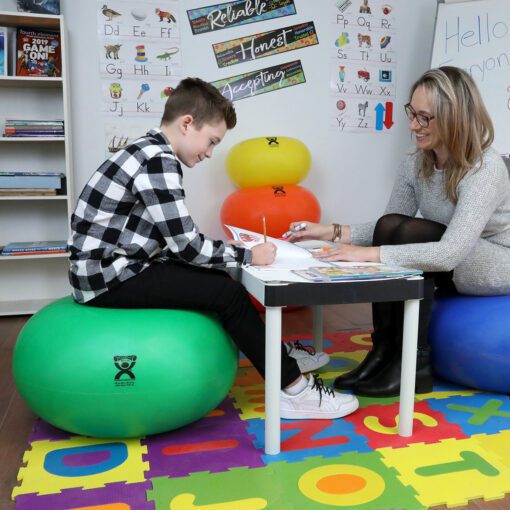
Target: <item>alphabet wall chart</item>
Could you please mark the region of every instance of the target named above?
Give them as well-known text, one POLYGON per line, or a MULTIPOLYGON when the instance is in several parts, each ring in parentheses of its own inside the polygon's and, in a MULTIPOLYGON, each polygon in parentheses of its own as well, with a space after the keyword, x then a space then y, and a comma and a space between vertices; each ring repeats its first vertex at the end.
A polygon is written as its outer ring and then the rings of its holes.
POLYGON ((159 124, 169 92, 180 81, 182 74, 178 0, 141 0, 137 1, 115 0, 108 1, 98 0, 98 29, 100 52, 100 69, 102 88, 103 107, 102 111, 105 119, 106 149, 107 157, 117 151, 150 128, 159 124))
POLYGON ((330 5, 332 22, 335 27, 336 39, 331 41, 330 94, 331 102, 330 109, 332 113, 330 122, 333 129, 338 131, 361 132, 386 132, 393 127, 393 108, 396 97, 396 89, 395 85, 397 60, 396 52, 398 0, 387 3, 383 0, 334 0, 330 5))

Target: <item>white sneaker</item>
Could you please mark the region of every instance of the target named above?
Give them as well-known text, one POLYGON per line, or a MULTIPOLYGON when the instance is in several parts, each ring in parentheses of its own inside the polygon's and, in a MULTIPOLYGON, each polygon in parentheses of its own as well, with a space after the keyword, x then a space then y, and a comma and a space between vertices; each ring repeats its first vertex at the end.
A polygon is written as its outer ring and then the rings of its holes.
POLYGON ((286 342, 285 344, 288 354, 297 361, 301 373, 304 373, 314 371, 329 363, 330 359, 329 355, 324 352, 316 352, 314 348, 310 346, 306 346, 297 341, 292 342, 286 342))
POLYGON ((309 376, 307 387, 300 393, 296 395, 291 395, 282 390, 280 398, 280 409, 281 417, 287 419, 333 419, 345 416, 353 412, 359 407, 359 403, 356 397, 352 395, 336 393, 332 389, 325 387, 323 381, 317 375, 309 376))

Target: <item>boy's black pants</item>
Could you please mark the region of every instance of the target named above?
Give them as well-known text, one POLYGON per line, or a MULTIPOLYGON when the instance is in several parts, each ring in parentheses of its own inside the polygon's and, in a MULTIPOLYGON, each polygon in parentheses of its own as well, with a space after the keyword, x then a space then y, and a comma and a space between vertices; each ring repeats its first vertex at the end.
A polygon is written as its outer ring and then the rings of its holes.
MULTIPOLYGON (((265 326, 242 284, 234 280, 224 271, 194 266, 172 261, 167 263, 154 263, 139 274, 127 280, 117 287, 108 291, 85 303, 87 305, 109 308, 135 308, 184 309, 211 312, 215 312, 224 327, 240 350, 244 353, 263 377, 265 373, 265 326)), ((300 371, 296 361, 290 358, 282 342, 282 367, 281 388, 286 387, 300 376, 300 371)))

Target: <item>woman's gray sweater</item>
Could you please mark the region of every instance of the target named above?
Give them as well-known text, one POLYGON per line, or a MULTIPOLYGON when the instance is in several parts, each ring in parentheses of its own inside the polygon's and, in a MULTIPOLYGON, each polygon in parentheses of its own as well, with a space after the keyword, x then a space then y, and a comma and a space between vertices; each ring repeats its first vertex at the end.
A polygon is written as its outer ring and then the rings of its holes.
MULTIPOLYGON (((420 211, 423 218, 444 224, 447 228, 440 241, 414 244, 381 246, 381 261, 386 264, 410 267, 426 271, 454 271, 454 282, 459 292, 476 295, 489 295, 510 294, 510 183, 509 174, 503 160, 494 149, 488 149, 484 155, 481 166, 477 165, 468 172, 458 185, 458 202, 454 205, 446 196, 442 171, 437 169, 429 179, 418 177, 419 154, 415 153, 407 155, 400 166, 385 214, 398 213, 413 217, 420 211)), ((352 244, 371 246, 375 222, 351 225, 352 244)))

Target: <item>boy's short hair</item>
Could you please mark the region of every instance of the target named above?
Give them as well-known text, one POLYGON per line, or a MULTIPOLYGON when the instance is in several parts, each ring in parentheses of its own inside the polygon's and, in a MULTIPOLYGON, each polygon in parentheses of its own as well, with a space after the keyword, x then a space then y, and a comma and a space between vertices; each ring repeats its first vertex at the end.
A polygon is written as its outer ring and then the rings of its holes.
POLYGON ((232 129, 236 125, 237 121, 235 110, 231 101, 222 96, 220 92, 212 85, 198 78, 186 78, 181 81, 176 88, 172 90, 166 102, 161 124, 169 124, 182 115, 191 115, 195 126, 198 130, 206 123, 212 124, 224 120, 228 129, 232 129))

